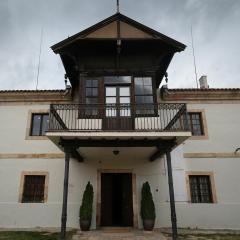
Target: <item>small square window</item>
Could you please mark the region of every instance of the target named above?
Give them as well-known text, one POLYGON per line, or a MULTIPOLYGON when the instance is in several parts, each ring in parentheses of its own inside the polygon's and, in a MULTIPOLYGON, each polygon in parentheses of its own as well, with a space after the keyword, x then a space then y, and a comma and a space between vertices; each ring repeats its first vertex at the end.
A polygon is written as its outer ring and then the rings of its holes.
POLYGON ((40 203, 44 202, 45 190, 45 181, 46 176, 44 175, 24 175, 24 181, 22 198, 22 202, 25 203, 40 203))
POLYGON ((209 175, 189 175, 189 182, 190 188, 191 202, 194 203, 213 203, 212 189, 211 186, 211 180, 209 175))
POLYGON ((42 114, 34 113, 33 115, 32 113, 31 130, 31 136, 44 136, 46 132, 48 129, 49 118, 49 114, 42 114))

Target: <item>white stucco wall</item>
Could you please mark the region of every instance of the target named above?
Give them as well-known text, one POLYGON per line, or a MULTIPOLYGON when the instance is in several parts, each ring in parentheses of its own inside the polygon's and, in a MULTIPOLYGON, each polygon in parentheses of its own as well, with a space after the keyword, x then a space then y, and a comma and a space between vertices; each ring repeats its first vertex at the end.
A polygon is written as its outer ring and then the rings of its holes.
MULTIPOLYGON (((176 206, 179 227, 240 229, 240 192, 238 186, 240 179, 238 172, 240 168, 240 158, 184 158, 183 153, 232 153, 240 144, 239 140, 240 132, 239 124, 240 120, 240 104, 190 104, 188 109, 205 109, 209 138, 205 140, 189 140, 172 152, 174 185, 175 190, 176 206), (213 171, 216 189, 217 203, 213 204, 194 204, 188 203, 185 175, 185 171, 213 171)), ((64 165, 64 159, 48 159, 0 158, 0 227, 10 227, 15 228, 28 227, 59 227, 61 220, 62 197, 64 165), (46 203, 18 203, 21 171, 49 171, 49 180, 48 199, 46 203)), ((85 148, 80 151, 86 159, 83 164, 71 159, 70 168, 68 210, 68 219, 67 226, 72 227, 78 227, 78 213, 82 195, 86 184, 89 180, 93 184, 95 196, 92 227, 96 227, 96 205, 97 169, 131 169, 137 175, 137 200, 139 209, 141 187, 143 182, 148 181, 151 186, 157 212, 156 227, 170 227, 170 214, 167 177, 165 159, 157 160, 152 163, 147 159, 155 149, 120 149, 120 153, 117 157, 112 154, 112 149, 90 149, 85 148)), ((48 109, 49 104, 33 105, 0 105, 0 154, 11 154, 62 153, 50 140, 25 140, 28 115, 29 110, 48 109)), ((141 220, 139 215, 139 225, 141 228, 141 220)))
POLYGON ((33 105, 20 105, 0 105, 0 153, 60 153, 60 151, 51 141, 47 140, 27 140, 26 135, 28 115, 29 110, 40 110, 49 109, 49 104, 33 105))
POLYGON ((240 146, 239 135, 240 137, 240 129, 239 125, 240 119, 240 103, 224 104, 212 104, 188 104, 188 110, 195 109, 204 109, 206 117, 209 139, 205 140, 188 140, 184 145, 184 152, 234 152, 236 148, 240 146))
MULTIPOLYGON (((223 158, 217 157, 215 158, 185 158, 185 171, 198 171, 213 172, 216 190, 217 203, 209 204, 177 203, 177 211, 178 223, 180 227, 203 228, 239 229, 240 229, 240 191, 238 185, 240 181, 240 176, 238 172, 240 168, 240 157, 228 158, 223 158)), ((207 123, 208 135, 208 139, 196 140, 187 140, 183 145, 183 153, 210 153, 219 154, 224 153, 229 154, 233 154, 236 148, 240 146, 240 104, 235 103, 215 104, 209 103, 207 104, 188 104, 188 109, 204 109, 207 123)))

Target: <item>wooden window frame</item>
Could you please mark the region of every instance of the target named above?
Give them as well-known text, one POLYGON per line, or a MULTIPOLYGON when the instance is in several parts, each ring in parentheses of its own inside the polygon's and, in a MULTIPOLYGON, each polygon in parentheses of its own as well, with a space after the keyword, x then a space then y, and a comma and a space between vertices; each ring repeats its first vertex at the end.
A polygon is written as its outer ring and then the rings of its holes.
POLYGON ((151 114, 146 114, 138 113, 140 114, 135 113, 136 117, 157 117, 158 115, 157 98, 156 85, 156 81, 155 77, 150 74, 142 75, 140 75, 136 74, 132 76, 132 80, 133 92, 132 94, 133 100, 134 105, 136 106, 136 101, 135 97, 138 96, 152 96, 153 98, 153 113, 151 114), (152 94, 142 95, 140 95, 136 94, 135 89, 135 78, 151 78, 152 82, 152 94))
POLYGON ((83 105, 83 109, 79 108, 78 117, 78 119, 98 119, 101 114, 100 111, 102 110, 97 108, 98 114, 94 115, 95 114, 87 114, 86 111, 85 106, 87 106, 86 99, 88 98, 93 99, 97 99, 96 107, 99 103, 100 106, 102 102, 101 99, 102 78, 98 76, 84 76, 82 80, 82 83, 80 83, 80 93, 82 96, 80 103, 81 104, 83 105), (86 89, 88 88, 97 88, 98 90, 98 95, 96 96, 87 96, 86 93, 86 89), (98 86, 96 87, 87 87, 86 83, 87 81, 88 80, 97 80, 98 82, 98 86))
POLYGON ((32 203, 39 204, 37 203, 43 204, 41 203, 46 203, 48 198, 48 194, 49 178, 49 173, 44 171, 23 171, 21 174, 20 182, 19 199, 19 203, 25 204, 30 203, 30 204, 32 203), (43 202, 23 202, 24 185, 25 181, 25 176, 30 176, 28 175, 33 176, 45 176, 44 193, 44 197, 43 202))
POLYGON ((33 114, 49 114, 49 110, 47 109, 36 109, 32 110, 29 110, 28 114, 27 123, 26 131, 25 140, 48 140, 48 138, 44 135, 37 136, 33 136, 31 135, 32 127, 32 120, 33 114))
POLYGON ((42 136, 46 135, 41 133, 43 133, 43 126, 44 116, 48 116, 49 118, 49 114, 45 113, 34 113, 32 114, 31 125, 31 136, 42 136), (37 135, 33 135, 34 123, 34 117, 36 116, 40 116, 40 125, 39 134, 37 135))
POLYGON ((199 113, 201 116, 201 123, 202 127, 203 135, 193 135, 188 139, 191 140, 207 140, 209 139, 207 123, 205 111, 204 109, 188 109, 187 112, 190 113, 199 113))
POLYGON ((188 202, 192 204, 213 204, 217 203, 217 199, 216 190, 215 184, 214 175, 213 171, 208 172, 206 171, 188 171, 185 173, 186 177, 186 186, 187 190, 188 202), (192 202, 191 196, 190 181, 189 176, 209 176, 210 183, 211 189, 212 198, 212 202, 206 203, 196 203, 192 202))
MULTIPOLYGON (((115 76, 114 72, 113 74, 107 74, 103 76, 88 74, 90 75, 84 75, 84 78, 83 76, 79 85, 79 90, 81 96, 83 96, 79 98, 81 104, 85 104, 86 102, 86 80, 89 80, 94 79, 98 80, 98 103, 101 104, 105 104, 105 86, 107 85, 111 86, 112 85, 116 85, 116 83, 115 82, 111 83, 105 83, 104 81, 104 77, 107 76, 115 76)), ((119 75, 122 76, 131 76, 131 83, 119 83, 119 85, 130 85, 131 93, 131 103, 134 107, 136 103, 135 100, 135 84, 134 79, 137 78, 141 78, 148 77, 152 79, 152 89, 153 103, 155 107, 157 103, 156 80, 155 76, 152 74, 148 74, 126 73, 124 74, 119 75)), ((88 118, 94 119, 99 117, 98 116, 82 114, 79 114, 79 119, 88 118)), ((154 112, 155 113, 151 114, 146 115, 149 117, 154 116, 158 116, 158 111, 157 107, 154 108, 154 112)), ((136 114, 137 117, 145 116, 145 114, 136 114)), ((104 114, 103 111, 98 112, 100 115, 104 114)))

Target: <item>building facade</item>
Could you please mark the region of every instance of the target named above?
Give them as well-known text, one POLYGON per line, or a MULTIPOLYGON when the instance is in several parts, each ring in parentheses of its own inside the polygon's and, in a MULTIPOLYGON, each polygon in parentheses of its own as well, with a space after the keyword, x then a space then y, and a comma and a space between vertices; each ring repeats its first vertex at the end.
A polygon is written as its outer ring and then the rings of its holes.
POLYGON ((88 181, 92 183, 94 190, 94 202, 92 224, 92 229, 104 226, 126 226, 142 228, 142 222, 140 216, 141 188, 143 183, 148 181, 151 187, 156 209, 156 228, 169 227, 175 223, 173 218, 176 207, 178 227, 185 228, 229 229, 240 229, 240 191, 238 187, 240 162, 240 154, 237 150, 240 146, 239 138, 240 134, 239 122, 240 116, 240 89, 212 89, 207 87, 198 89, 174 89, 158 88, 175 52, 184 51, 184 45, 130 19, 119 13, 53 46, 53 51, 61 56, 71 87, 64 90, 12 91, 0 91, 0 228, 59 227, 65 223, 67 210, 67 227, 79 228, 79 209, 83 192, 88 181), (173 174, 174 200, 171 179, 173 174))

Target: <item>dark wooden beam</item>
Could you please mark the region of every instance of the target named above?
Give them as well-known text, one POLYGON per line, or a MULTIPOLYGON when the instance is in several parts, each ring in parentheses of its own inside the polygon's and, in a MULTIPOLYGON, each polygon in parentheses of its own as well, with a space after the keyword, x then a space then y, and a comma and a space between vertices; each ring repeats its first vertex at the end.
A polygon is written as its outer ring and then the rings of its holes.
POLYGON ((165 153, 165 149, 156 149, 158 150, 154 153, 152 154, 154 155, 150 156, 149 160, 152 162, 156 160, 158 158, 162 157, 165 153))
POLYGON ((174 140, 175 142, 175 138, 170 140, 165 140, 160 138, 152 140, 148 139, 140 139, 142 140, 134 139, 128 139, 124 140, 116 139, 111 140, 103 139, 98 140, 94 139, 75 139, 69 140, 65 139, 61 139, 59 144, 62 146, 72 146, 77 149, 79 147, 154 147, 158 146, 165 149, 166 148, 171 147, 174 140))
POLYGON ((177 145, 176 138, 175 138, 171 140, 169 140, 164 144, 160 144, 156 145, 157 150, 151 155, 149 159, 151 162, 156 160, 156 159, 161 157, 166 153, 167 149, 171 149, 177 145))
POLYGON ((83 162, 84 160, 84 159, 80 153, 75 149, 74 149, 71 154, 72 158, 74 158, 78 160, 78 162, 83 162))

